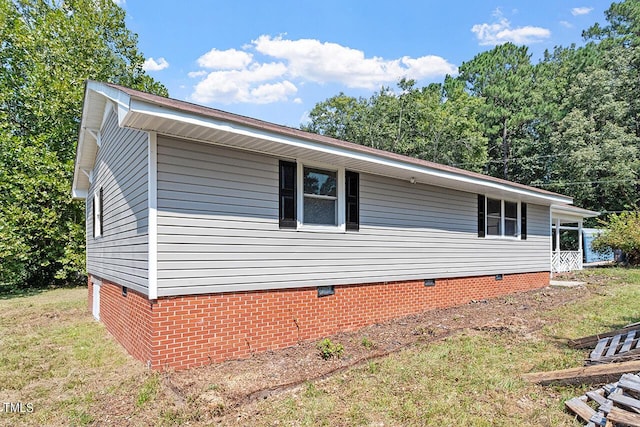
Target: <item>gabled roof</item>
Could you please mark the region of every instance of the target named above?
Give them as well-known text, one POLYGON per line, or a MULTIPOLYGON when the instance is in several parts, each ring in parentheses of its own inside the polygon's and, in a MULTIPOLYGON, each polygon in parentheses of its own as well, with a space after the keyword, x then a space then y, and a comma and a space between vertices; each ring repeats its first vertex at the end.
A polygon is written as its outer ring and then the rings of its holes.
POLYGON ((73 197, 85 198, 89 187, 89 172, 93 167, 97 152, 98 132, 109 103, 117 110, 119 126, 181 138, 193 140, 262 153, 284 159, 303 159, 307 161, 340 166, 353 170, 464 191, 520 200, 544 205, 573 203, 571 197, 453 167, 405 156, 287 127, 186 102, 154 95, 113 84, 88 81, 86 85, 84 105, 76 157, 73 186, 73 197))

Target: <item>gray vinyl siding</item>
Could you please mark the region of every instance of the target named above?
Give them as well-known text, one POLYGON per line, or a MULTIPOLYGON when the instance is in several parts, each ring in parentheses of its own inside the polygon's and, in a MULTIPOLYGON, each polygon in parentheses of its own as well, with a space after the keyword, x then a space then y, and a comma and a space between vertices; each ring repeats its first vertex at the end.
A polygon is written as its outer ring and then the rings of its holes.
POLYGON ((93 172, 94 180, 90 188, 87 203, 87 270, 91 274, 148 294, 148 134, 144 132, 118 127, 116 114, 112 111, 105 122, 101 131, 101 146, 98 151, 95 166, 93 172), (93 238, 93 195, 103 187, 103 236, 93 238))
POLYGON ((549 271, 550 265, 549 206, 528 205, 528 237, 527 241, 477 238, 477 195, 360 173, 360 231, 342 233, 280 230, 278 224, 278 158, 216 146, 158 137, 158 295, 163 295, 363 283, 402 280, 549 271))

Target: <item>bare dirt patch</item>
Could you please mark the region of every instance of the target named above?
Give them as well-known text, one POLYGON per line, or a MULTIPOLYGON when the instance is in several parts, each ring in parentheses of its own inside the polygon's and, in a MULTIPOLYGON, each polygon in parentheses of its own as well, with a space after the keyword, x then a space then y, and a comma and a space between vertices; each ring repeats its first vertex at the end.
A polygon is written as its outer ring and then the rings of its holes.
POLYGON ((332 341, 344 345, 343 357, 321 360, 315 342, 302 342, 295 346, 279 350, 256 354, 247 359, 235 360, 180 372, 168 372, 163 374, 163 388, 169 400, 174 402, 177 409, 194 404, 205 410, 193 417, 190 422, 213 420, 226 424, 231 424, 251 416, 252 404, 277 394, 297 388, 309 381, 317 381, 346 369, 420 343, 436 341, 463 330, 516 333, 520 335, 532 334, 554 320, 544 317, 545 312, 585 297, 590 293, 586 287, 571 288, 548 288, 486 300, 475 301, 453 308, 432 310, 424 313, 366 327, 359 330, 340 334, 330 337, 332 341))

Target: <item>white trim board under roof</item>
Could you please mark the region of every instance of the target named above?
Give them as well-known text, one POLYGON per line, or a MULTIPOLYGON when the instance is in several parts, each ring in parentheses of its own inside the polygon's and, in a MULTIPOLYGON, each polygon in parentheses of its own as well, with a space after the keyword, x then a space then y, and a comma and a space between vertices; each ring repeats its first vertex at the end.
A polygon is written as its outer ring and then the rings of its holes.
POLYGON ((551 206, 551 214, 552 218, 558 218, 564 221, 576 222, 581 221, 586 218, 590 218, 599 216, 601 214, 598 212, 589 210, 575 206, 566 204, 555 204, 551 206))
POLYGON ((73 197, 84 198, 90 184, 80 169, 92 169, 97 151, 96 144, 84 141, 92 136, 89 130, 99 128, 107 101, 117 104, 119 126, 170 136, 251 151, 290 160, 302 158, 307 161, 334 165, 361 172, 474 193, 486 194, 494 197, 515 198, 524 202, 546 205, 572 203, 571 197, 524 185, 460 169, 384 151, 246 117, 181 101, 154 95, 107 83, 88 81, 86 85, 84 106, 77 151, 73 185, 73 197))

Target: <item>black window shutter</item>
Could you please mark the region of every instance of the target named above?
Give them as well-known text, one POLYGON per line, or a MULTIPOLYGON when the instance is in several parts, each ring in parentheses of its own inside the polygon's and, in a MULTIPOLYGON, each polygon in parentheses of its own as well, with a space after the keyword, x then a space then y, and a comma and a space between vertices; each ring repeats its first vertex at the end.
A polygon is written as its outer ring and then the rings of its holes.
POLYGON ((523 241, 527 239, 527 204, 525 203, 521 203, 521 226, 520 237, 523 241))
POLYGON ((280 228, 297 228, 297 223, 296 193, 297 167, 295 162, 279 161, 279 224, 280 228))
POLYGON ((346 218, 346 230, 359 230, 359 174, 355 172, 345 171, 345 180, 346 218))
POLYGON ((486 200, 484 195, 479 194, 478 197, 478 237, 485 237, 485 210, 486 200))
POLYGON ((103 194, 103 189, 101 186, 99 193, 99 217, 100 223, 99 221, 100 229, 100 236, 103 236, 104 213, 103 194))

